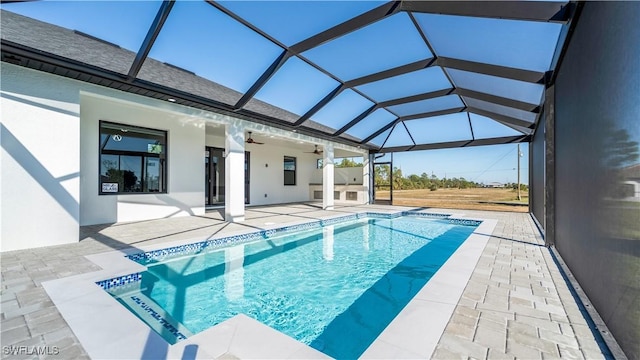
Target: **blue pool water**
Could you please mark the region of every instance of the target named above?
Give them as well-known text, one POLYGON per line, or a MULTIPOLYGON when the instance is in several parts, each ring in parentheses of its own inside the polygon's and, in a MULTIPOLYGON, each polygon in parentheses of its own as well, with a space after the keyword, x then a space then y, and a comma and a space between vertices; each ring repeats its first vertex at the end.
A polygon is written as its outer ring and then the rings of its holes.
MULTIPOLYGON (((118 300, 148 323, 149 314, 170 319, 185 335, 198 333, 241 313, 246 314, 334 358, 356 358, 362 353, 474 230, 475 226, 454 225, 447 221, 412 217, 400 217, 392 219, 362 219, 262 240, 253 243, 224 248, 149 264, 138 290, 121 293, 111 291, 118 300), (147 309, 141 315, 140 302, 147 309)), ((179 340, 164 331, 169 325, 158 330, 170 343, 179 340)))

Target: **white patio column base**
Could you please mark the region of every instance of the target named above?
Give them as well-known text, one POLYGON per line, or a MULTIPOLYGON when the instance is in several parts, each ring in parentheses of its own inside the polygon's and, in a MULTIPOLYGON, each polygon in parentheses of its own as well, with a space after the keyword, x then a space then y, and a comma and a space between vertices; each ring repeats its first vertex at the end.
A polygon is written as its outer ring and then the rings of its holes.
POLYGON ((245 220, 245 174, 244 163, 245 165, 244 127, 237 123, 225 124, 225 221, 232 222, 241 222, 245 220))
POLYGON ((373 178, 372 173, 373 155, 368 153, 363 153, 363 204, 372 204, 371 189, 371 181, 373 178))
POLYGON ((334 210, 334 195, 333 197, 334 189, 334 149, 332 144, 324 145, 323 172, 323 210, 334 210))

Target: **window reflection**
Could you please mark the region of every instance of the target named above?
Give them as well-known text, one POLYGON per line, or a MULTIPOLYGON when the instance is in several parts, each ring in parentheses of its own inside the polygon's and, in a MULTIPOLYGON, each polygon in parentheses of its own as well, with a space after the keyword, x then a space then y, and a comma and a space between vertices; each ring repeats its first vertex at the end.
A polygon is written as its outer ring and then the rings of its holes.
POLYGON ((284 159, 284 185, 296 185, 296 158, 294 157, 285 156, 284 159))
POLYGON ((145 166, 145 178, 143 192, 160 192, 160 158, 147 158, 145 166))
POLYGON ((166 192, 165 180, 166 176, 166 132, 162 131, 105 122, 100 122, 100 194, 121 193, 150 193, 166 192))

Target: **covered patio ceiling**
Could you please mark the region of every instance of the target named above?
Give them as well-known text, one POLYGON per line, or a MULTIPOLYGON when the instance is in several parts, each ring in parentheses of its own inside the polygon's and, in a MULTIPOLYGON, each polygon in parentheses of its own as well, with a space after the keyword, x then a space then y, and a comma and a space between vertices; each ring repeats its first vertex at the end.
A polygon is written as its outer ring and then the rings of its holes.
POLYGON ((2 60, 138 94, 226 114, 380 152, 391 152, 529 141, 544 106, 544 87, 553 81, 555 69, 577 4, 569 2, 507 1, 398 1, 386 2, 348 1, 204 1, 46 2, 2 3, 2 60))
MULTIPOLYGON (((270 129, 271 130, 259 129, 244 129, 247 131, 246 135, 248 138, 250 132, 251 138, 260 144, 252 144, 246 143, 245 146, 248 151, 262 151, 263 147, 275 146, 284 147, 289 150, 296 150, 300 152, 315 155, 319 158, 323 152, 323 145, 317 145, 317 148, 310 144, 318 144, 313 138, 301 137, 297 137, 295 133, 289 133, 285 131, 270 129), (314 153, 314 149, 318 149, 319 153, 314 153)), ((363 156, 362 149, 345 148, 338 146, 334 148, 334 158, 338 159, 343 158, 357 158, 363 156)), ((224 139, 225 133, 224 125, 218 123, 206 122, 206 132, 208 136, 215 136, 224 139)))

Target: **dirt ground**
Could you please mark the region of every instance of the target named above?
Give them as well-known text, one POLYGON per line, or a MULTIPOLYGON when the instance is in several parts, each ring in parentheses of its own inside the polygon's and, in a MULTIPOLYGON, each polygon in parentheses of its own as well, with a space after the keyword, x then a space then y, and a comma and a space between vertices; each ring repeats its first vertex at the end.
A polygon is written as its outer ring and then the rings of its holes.
MULTIPOLYGON (((517 195, 516 190, 511 189, 491 188, 473 188, 471 189, 439 189, 431 192, 429 189, 407 190, 393 190, 393 205, 410 206, 435 207, 443 208, 460 209, 486 210, 520 212, 528 212, 528 192, 521 190, 521 195, 522 201, 517 201, 517 195)), ((389 195, 389 191, 376 191, 376 198, 383 199, 388 199, 389 195)))

